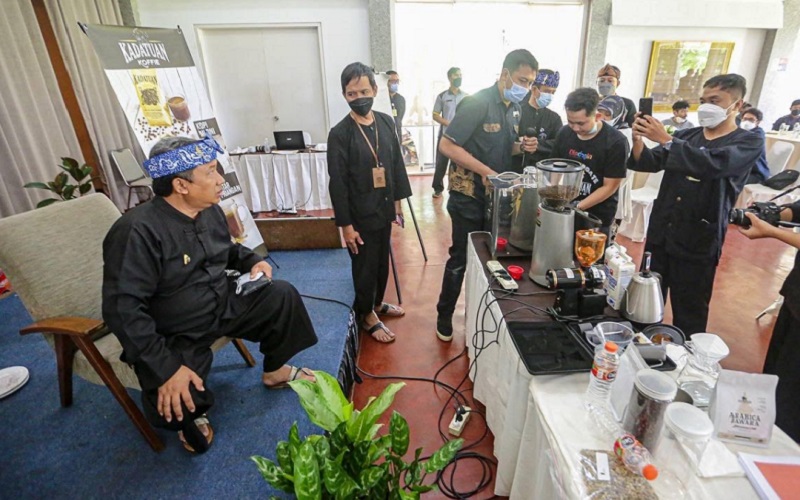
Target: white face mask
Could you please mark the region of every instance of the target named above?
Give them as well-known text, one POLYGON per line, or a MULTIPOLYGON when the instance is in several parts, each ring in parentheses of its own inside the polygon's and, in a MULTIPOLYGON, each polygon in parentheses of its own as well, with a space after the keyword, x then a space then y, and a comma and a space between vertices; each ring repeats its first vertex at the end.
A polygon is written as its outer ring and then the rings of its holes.
POLYGON ((717 105, 709 103, 701 104, 698 108, 698 120, 701 126, 707 128, 714 128, 724 122, 728 117, 728 111, 735 105, 735 101, 732 105, 727 108, 723 108, 717 105))
POLYGON ((745 130, 750 131, 757 127, 756 123, 749 121, 743 121, 740 123, 740 127, 745 130))
POLYGON ((679 116, 675 116, 674 119, 675 122, 679 124, 681 124, 685 122, 686 120, 687 119, 679 116))

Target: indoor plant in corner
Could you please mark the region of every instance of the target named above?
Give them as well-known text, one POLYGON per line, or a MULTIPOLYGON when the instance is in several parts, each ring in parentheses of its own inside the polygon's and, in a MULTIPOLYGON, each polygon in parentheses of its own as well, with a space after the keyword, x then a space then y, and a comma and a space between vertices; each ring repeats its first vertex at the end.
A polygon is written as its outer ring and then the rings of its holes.
POLYGON ((279 442, 276 449, 276 463, 259 455, 251 457, 266 481, 279 490, 295 494, 299 500, 314 499, 419 499, 422 494, 436 487, 423 484, 427 474, 437 472, 449 464, 463 444, 463 439, 449 441, 426 460, 421 460, 422 448, 417 449, 411 462, 406 462, 403 458, 409 446, 409 428, 405 419, 395 411, 391 416, 388 434, 378 435, 382 425, 375 423, 391 404, 396 394, 405 384, 401 383, 389 384, 377 398, 371 398, 361 411, 355 410, 352 402, 348 402, 336 379, 325 372, 315 371, 316 383, 298 379, 290 383, 312 423, 326 431, 325 435, 311 435, 301 441, 296 423, 291 427, 287 441, 279 442))
POLYGON ((60 199, 54 198, 49 198, 41 201, 37 204, 37 208, 41 208, 56 202, 73 199, 90 191, 92 187, 90 175, 92 170, 90 166, 86 165, 80 166, 75 159, 67 157, 61 157, 62 163, 58 166, 65 171, 57 174, 54 180, 46 183, 40 182, 32 182, 24 185, 25 188, 31 188, 44 189, 52 192, 57 195, 60 199), (78 184, 75 185, 68 183, 70 175, 78 184))

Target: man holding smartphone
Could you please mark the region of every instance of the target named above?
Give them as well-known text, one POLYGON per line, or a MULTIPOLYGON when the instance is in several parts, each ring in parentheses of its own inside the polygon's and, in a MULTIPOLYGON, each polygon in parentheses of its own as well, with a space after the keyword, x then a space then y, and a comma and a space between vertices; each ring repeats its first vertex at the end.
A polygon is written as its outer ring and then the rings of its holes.
POLYGON ((728 214, 742 188, 751 167, 760 154, 763 146, 759 137, 736 126, 735 119, 746 93, 746 80, 738 74, 727 74, 714 77, 705 82, 698 112, 700 127, 676 131, 672 137, 656 118, 639 114, 634 124, 634 143, 628 169, 647 172, 665 171, 658 197, 655 201, 650 219, 645 250, 652 253, 652 270, 662 275, 661 286, 664 297, 670 294, 674 323, 688 335, 706 331, 708 312, 716 270, 728 224, 728 214), (643 136, 661 145, 653 149, 647 148, 642 141, 643 136))

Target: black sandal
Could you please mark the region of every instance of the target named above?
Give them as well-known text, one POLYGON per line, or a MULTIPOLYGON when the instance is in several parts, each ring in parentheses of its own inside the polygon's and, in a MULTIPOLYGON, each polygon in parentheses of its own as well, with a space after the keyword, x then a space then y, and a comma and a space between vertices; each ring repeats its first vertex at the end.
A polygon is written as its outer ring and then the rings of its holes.
POLYGON ((394 342, 397 339, 394 333, 386 327, 384 323, 379 321, 371 327, 367 328, 366 325, 361 325, 371 337, 377 342, 386 344, 394 342), (378 339, 374 335, 378 330, 382 330, 390 336, 390 340, 383 341, 378 339))

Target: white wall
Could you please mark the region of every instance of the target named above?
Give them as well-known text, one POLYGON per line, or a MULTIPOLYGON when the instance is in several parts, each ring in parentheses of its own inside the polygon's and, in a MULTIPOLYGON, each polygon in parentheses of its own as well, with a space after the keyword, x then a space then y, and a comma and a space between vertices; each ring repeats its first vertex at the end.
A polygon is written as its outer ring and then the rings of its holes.
MULTIPOLYGON (((138 0, 138 18, 141 26, 169 28, 180 25, 196 64, 203 70, 197 45, 195 25, 210 25, 298 23, 320 23, 321 27, 325 85, 327 95, 329 122, 333 127, 350 111, 341 93, 340 74, 346 65, 355 61, 371 64, 367 0, 305 0, 301 2, 294 0, 138 0)), ((246 65, 249 61, 243 60, 241 64, 246 65)), ((310 112, 310 110, 298 110, 298 112, 310 112)))
MULTIPOLYGON (((735 43, 734 49, 729 66, 729 72, 739 74, 746 78, 748 83, 748 94, 754 80, 766 32, 761 29, 723 28, 647 27, 610 26, 606 56, 606 61, 619 67, 621 71, 621 84, 618 93, 623 96, 631 98, 638 106, 638 99, 644 95, 653 41, 727 41, 735 43)), ((697 124, 696 117, 692 121, 697 124)), ((672 113, 663 115, 667 117, 672 113)))

